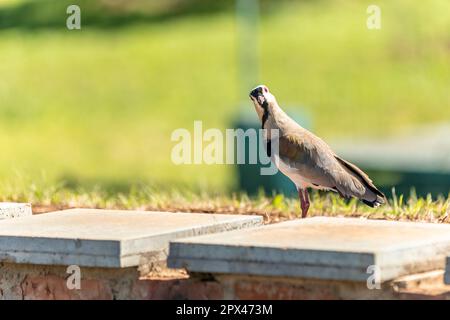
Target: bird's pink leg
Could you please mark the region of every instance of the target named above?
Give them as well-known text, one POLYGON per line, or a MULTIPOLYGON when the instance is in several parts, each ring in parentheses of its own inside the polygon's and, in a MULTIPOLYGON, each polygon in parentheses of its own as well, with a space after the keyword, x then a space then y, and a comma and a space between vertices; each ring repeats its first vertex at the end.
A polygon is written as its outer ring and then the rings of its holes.
POLYGON ((307 215, 309 208, 310 205, 309 196, 307 189, 305 189, 304 188, 303 193, 301 188, 298 188, 298 193, 300 201, 301 208, 302 210, 302 218, 305 218, 307 215))
POLYGON ((310 202, 308 190, 306 189, 304 190, 305 202, 305 208, 306 208, 304 216, 302 216, 303 218, 306 217, 310 206, 310 202))

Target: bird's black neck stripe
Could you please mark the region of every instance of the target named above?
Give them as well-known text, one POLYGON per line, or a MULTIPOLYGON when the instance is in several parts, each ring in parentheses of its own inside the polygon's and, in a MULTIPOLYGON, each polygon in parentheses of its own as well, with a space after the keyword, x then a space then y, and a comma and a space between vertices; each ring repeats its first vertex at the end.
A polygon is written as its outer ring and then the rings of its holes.
MULTIPOLYGON (((262 105, 264 111, 262 119, 262 129, 264 129, 264 126, 267 120, 269 115, 268 104, 265 100, 264 103, 262 105)), ((266 146, 266 152, 268 157, 270 158, 271 156, 271 139, 267 139, 266 146)))
POLYGON ((262 104, 262 107, 264 111, 262 119, 262 129, 264 129, 264 126, 267 120, 269 115, 268 104, 266 101, 262 104))
POLYGON ((266 143, 266 153, 269 158, 271 157, 271 141, 269 138, 266 143))

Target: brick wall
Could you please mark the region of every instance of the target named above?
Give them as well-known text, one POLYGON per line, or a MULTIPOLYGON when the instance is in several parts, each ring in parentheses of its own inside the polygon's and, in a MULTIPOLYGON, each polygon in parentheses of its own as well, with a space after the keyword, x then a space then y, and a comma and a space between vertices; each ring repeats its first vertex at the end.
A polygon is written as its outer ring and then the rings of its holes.
POLYGON ((395 286, 393 282, 383 284, 381 289, 368 290, 365 283, 342 281, 333 281, 268 277, 257 277, 233 275, 218 275, 214 277, 200 274, 194 274, 189 277, 184 273, 173 272, 168 275, 162 276, 155 275, 145 278, 140 277, 136 268, 82 268, 81 289, 69 290, 66 284, 69 276, 64 266, 28 265, 24 264, 2 263, 0 267, 0 299, 13 299, 17 300, 28 299, 58 300, 85 299, 184 299, 246 299, 250 300, 281 299, 294 299, 298 300, 311 299, 441 299, 450 298, 448 285, 439 292, 432 285, 421 289, 418 285, 412 286, 407 286, 402 290, 395 286))

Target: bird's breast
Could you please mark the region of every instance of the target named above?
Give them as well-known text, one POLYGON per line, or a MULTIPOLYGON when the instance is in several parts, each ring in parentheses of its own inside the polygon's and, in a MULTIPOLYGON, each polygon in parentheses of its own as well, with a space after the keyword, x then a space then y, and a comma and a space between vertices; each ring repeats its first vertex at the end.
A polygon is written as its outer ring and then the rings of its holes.
POLYGON ((304 188, 312 186, 308 179, 304 177, 301 173, 301 171, 295 168, 290 167, 289 164, 282 160, 279 156, 280 155, 273 155, 273 160, 278 169, 286 176, 295 184, 299 187, 304 188))

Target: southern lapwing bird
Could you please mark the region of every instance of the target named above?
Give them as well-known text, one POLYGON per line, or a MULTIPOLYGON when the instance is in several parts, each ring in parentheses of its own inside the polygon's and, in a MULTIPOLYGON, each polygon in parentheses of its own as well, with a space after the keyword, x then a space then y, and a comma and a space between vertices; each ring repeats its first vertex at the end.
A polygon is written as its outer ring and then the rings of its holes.
POLYGON ((386 196, 376 188, 367 174, 353 164, 337 156, 327 144, 321 139, 302 127, 287 115, 280 107, 275 98, 266 86, 262 85, 257 87, 250 92, 250 97, 253 102, 263 129, 267 129, 265 133, 265 144, 268 155, 282 173, 288 177, 296 185, 302 211, 302 218, 306 217, 310 205, 308 192, 308 188, 333 191, 345 198, 356 197, 369 206, 376 207, 386 202, 386 196), (277 138, 278 140, 278 154, 270 152, 277 138), (278 137, 271 137, 270 132, 274 129, 278 129, 278 137))

